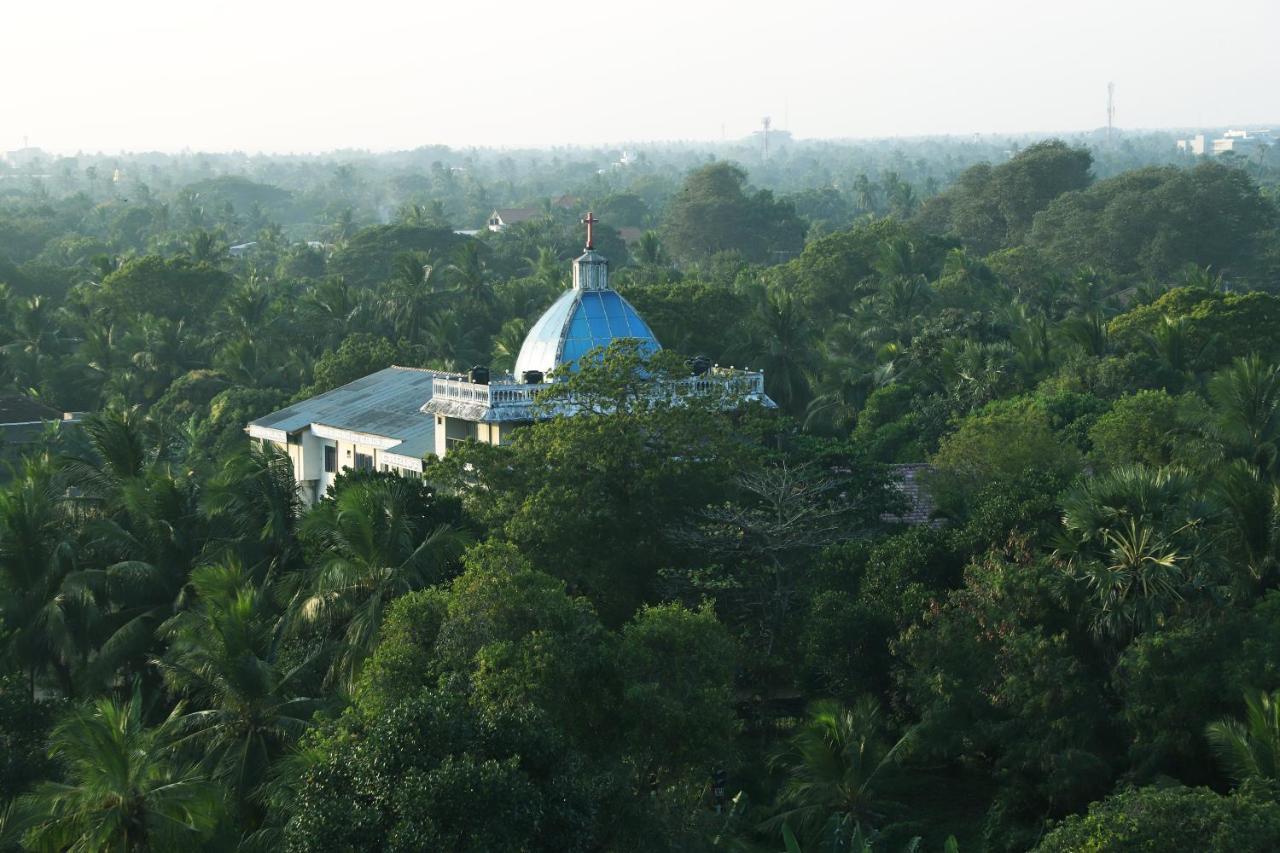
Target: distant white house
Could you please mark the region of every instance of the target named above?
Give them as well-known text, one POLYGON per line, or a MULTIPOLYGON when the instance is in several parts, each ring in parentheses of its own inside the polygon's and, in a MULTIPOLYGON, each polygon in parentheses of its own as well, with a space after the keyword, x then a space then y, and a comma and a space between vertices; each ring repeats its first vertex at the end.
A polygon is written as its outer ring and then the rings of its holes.
POLYGON ((1177 140, 1176 144, 1179 151, 1196 156, 1203 156, 1207 151, 1212 150, 1211 143, 1206 138, 1205 134, 1198 134, 1192 137, 1177 140))
POLYGON ((1254 152, 1260 147, 1275 144, 1275 136, 1270 129, 1251 130, 1243 129, 1229 129, 1217 138, 1209 138, 1204 134, 1198 134, 1189 138, 1177 140, 1177 150, 1197 156, 1213 155, 1218 156, 1228 153, 1246 155, 1254 152))
POLYGON ((538 218, 544 215, 544 211, 536 208, 505 208, 494 210, 488 219, 487 224, 488 231, 499 232, 513 225, 538 218))
POLYGON ((1259 147, 1272 144, 1274 140, 1272 132, 1267 130, 1227 130, 1222 137, 1213 141, 1213 154, 1219 155, 1231 152, 1241 154, 1251 153, 1259 147))

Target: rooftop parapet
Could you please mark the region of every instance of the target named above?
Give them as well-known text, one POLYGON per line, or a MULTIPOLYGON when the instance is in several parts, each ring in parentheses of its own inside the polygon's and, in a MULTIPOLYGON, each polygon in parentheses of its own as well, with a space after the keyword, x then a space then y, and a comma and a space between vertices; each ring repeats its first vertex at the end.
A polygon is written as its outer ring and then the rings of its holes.
MULTIPOLYGON (((536 411, 537 395, 550 387, 547 383, 524 383, 500 378, 487 384, 475 383, 462 376, 435 378, 431 400, 422 406, 421 412, 484 423, 533 421, 546 416, 545 412, 536 411)), ((759 402, 771 408, 775 405, 765 394, 763 372, 715 366, 703 374, 671 380, 654 381, 649 398, 655 401, 666 399, 673 403, 692 397, 721 396, 737 401, 759 402)), ((567 414, 575 409, 571 400, 567 400, 555 407, 567 414)))

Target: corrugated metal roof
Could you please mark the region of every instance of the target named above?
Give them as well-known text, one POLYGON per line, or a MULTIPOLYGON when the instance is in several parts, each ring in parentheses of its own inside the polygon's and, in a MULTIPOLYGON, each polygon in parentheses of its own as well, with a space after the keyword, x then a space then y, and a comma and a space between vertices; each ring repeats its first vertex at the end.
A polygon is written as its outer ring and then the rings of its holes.
POLYGON ((904 497, 907 505, 905 511, 900 515, 889 513, 882 514, 881 519, 886 522, 937 527, 941 526, 941 520, 933 518, 935 506, 932 497, 927 488, 927 478, 932 469, 931 465, 924 463, 906 463, 890 465, 890 476, 893 484, 904 497))
POLYGON ((542 210, 535 208, 498 208, 494 213, 506 224, 514 224, 536 218, 544 214, 542 210))
POLYGON ((26 423, 38 421, 60 421, 63 417, 62 411, 50 407, 39 401, 24 395, 6 395, 0 398, 0 423, 26 423))
POLYGON ((402 442, 394 447, 394 452, 400 455, 420 457, 434 449, 434 418, 421 412, 421 406, 432 397, 432 383, 435 378, 454 374, 422 369, 392 366, 315 397, 300 402, 252 421, 251 426, 293 432, 317 423, 336 428, 397 439, 402 442))

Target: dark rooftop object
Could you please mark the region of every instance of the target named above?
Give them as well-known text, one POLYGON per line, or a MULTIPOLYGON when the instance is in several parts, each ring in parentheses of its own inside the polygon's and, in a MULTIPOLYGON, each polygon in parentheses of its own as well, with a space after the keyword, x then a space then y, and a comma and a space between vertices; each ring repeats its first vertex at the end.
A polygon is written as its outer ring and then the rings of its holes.
POLYGON ((880 517, 882 521, 918 526, 923 525, 934 527, 941 526, 941 520, 933 518, 935 505, 924 481, 932 467, 926 463, 907 463, 890 466, 890 477, 894 485, 902 494, 906 502, 906 508, 901 515, 886 513, 880 517))
POLYGON ((61 421, 64 413, 25 395, 8 395, 0 397, 0 424, 24 424, 42 421, 61 421))

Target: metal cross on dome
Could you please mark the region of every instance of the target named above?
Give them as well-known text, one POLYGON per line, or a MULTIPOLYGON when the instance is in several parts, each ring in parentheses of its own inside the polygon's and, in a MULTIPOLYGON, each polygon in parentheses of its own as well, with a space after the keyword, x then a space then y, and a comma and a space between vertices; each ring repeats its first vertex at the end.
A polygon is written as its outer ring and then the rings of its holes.
POLYGON ((589 250, 594 249, 594 233, 593 226, 600 221, 594 217, 592 212, 588 211, 586 215, 581 221, 587 228, 586 244, 585 248, 589 250))

